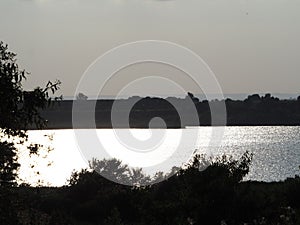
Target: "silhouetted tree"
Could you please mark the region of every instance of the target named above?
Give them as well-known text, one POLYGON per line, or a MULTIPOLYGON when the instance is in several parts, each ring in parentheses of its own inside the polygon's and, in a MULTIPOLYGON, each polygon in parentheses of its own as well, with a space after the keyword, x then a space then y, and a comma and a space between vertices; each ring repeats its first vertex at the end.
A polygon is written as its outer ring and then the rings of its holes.
POLYGON ((257 94, 252 94, 254 95, 250 95, 246 98, 248 99, 245 99, 246 103, 248 101, 252 103, 257 103, 261 101, 261 97, 257 94))
POLYGON ((60 82, 58 81, 53 83, 49 81, 45 88, 37 87, 32 91, 25 91, 22 86, 22 82, 28 74, 25 70, 21 70, 16 62, 16 54, 9 51, 7 45, 0 41, 0 193, 0 222, 6 224, 16 224, 16 217, 13 212, 15 209, 16 201, 9 190, 9 186, 14 186, 16 182, 17 171, 20 166, 17 161, 17 150, 14 142, 23 143, 27 140, 27 129, 31 126, 35 126, 38 128, 44 128, 46 125, 46 120, 43 119, 40 114, 40 110, 43 109, 51 104, 51 100, 50 93, 54 94, 59 87, 60 82), (4 211, 5 216, 1 215, 4 211), (12 213, 12 217, 8 215, 12 213), (9 214, 5 213, 7 210, 9 214))
POLYGON ((89 97, 83 94, 84 93, 79 93, 76 97, 77 100, 87 100, 88 98, 89 97))
MULTIPOLYGON (((26 131, 30 126, 34 125, 38 128, 44 128, 47 121, 42 118, 40 114, 40 110, 48 107, 51 103, 50 93, 54 94, 58 89, 60 84, 59 80, 53 83, 49 81, 45 88, 37 87, 32 91, 25 91, 22 87, 22 82, 28 74, 25 70, 20 70, 16 61, 16 54, 9 51, 8 46, 1 42, 0 43, 0 120, 0 130, 1 128, 0 136, 3 137, 18 138, 19 142, 23 143, 27 137, 26 131)), ((0 165, 1 177, 0 182, 0 186, 8 184, 12 184, 15 179, 16 171, 18 165, 16 162, 16 151, 13 142, 4 141, 6 142, 1 142, 0 165)))
POLYGON ((189 92, 187 93, 187 97, 189 97, 194 103, 198 103, 199 101, 200 100, 196 97, 195 97, 193 93, 189 92))
POLYGON ((266 93, 268 94, 265 94, 264 99, 266 100, 270 100, 272 97, 270 93, 266 93))
MULTIPOLYGON (((240 159, 236 160, 225 156, 214 159, 207 159, 202 155, 195 155, 192 161, 176 174, 168 178, 163 174, 157 174, 162 179, 166 179, 163 182, 143 187, 130 188, 110 181, 103 178, 98 174, 93 171, 83 171, 79 173, 74 173, 71 179, 71 198, 82 206, 73 206, 80 209, 80 216, 76 215, 81 221, 85 221, 92 217, 101 224, 189 224, 193 221, 197 224, 220 224, 220 221, 228 217, 234 218, 235 216, 232 210, 235 206, 236 189, 244 176, 248 173, 250 163, 253 155, 247 152, 240 159), (91 212, 91 208, 99 209, 91 212), (208 169, 203 171, 203 167, 208 169)), ((109 160, 93 160, 90 166, 107 177, 116 176, 115 181, 122 180, 132 184, 143 183, 145 176, 138 168, 135 173, 131 173, 129 168, 118 160, 113 159, 109 160)))

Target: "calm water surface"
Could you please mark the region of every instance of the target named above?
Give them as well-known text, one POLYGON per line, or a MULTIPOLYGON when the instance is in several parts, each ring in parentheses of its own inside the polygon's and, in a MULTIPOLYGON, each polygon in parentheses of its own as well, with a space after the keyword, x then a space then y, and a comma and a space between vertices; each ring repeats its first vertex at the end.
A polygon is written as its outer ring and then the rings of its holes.
MULTIPOLYGON (((199 127, 190 129, 198 129, 201 137, 195 146, 186 146, 183 148, 188 148, 197 149, 198 152, 212 156, 222 155, 224 154, 233 156, 235 158, 239 157, 246 151, 254 153, 254 157, 250 171, 245 180, 272 181, 277 181, 300 174, 300 127, 277 126, 269 127, 256 127, 199 127), (224 134, 221 140, 212 138, 212 132, 224 130, 224 134)), ((27 152, 21 148, 20 159, 21 166, 20 173, 21 179, 32 184, 36 184, 40 179, 40 184, 57 186, 64 185, 70 176, 72 171, 87 167, 87 163, 78 146, 73 130, 47 130, 43 131, 29 131, 29 141, 45 144, 40 156, 29 158, 27 152), (53 149, 49 153, 47 149, 53 149)), ((182 130, 175 130, 168 130, 168 137, 159 149, 161 156, 167 158, 171 151, 176 148, 176 141, 182 130)), ((98 135, 102 137, 107 142, 107 146, 112 149, 120 149, 122 152, 122 147, 113 136, 112 130, 108 129, 97 130, 98 135)), ((133 129, 133 133, 137 138, 146 139, 149 135, 149 130, 137 129, 133 129)), ((180 149, 182 155, 187 154, 184 149, 180 149)), ((155 129, 151 132, 157 132, 155 129)), ((128 159, 130 163, 132 159, 128 159)))

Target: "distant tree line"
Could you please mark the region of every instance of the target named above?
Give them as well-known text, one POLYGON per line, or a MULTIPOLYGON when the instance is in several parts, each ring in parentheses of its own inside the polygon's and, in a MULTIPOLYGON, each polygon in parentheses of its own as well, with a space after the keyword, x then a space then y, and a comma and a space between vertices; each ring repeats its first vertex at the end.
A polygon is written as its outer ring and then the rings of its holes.
MULTIPOLYGON (((95 113, 95 120, 98 128, 112 128, 111 116, 112 105, 116 102, 120 106, 124 105, 124 111, 126 105, 131 104, 132 100, 136 102, 130 111, 129 120, 130 127, 139 128, 148 128, 150 120, 157 116, 164 120, 168 128, 179 128, 187 126, 211 126, 211 112, 210 107, 216 108, 226 106, 226 113, 227 125, 239 126, 258 125, 300 125, 300 95, 297 99, 281 100, 268 94, 261 96, 257 94, 250 95, 244 100, 237 100, 227 99, 221 100, 201 101, 191 93, 187 93, 186 98, 167 97, 169 98, 147 97, 143 98, 138 96, 134 96, 128 99, 108 100, 87 100, 87 96, 83 94, 79 94, 76 101, 80 101, 79 105, 82 105, 82 128, 88 128, 85 122, 85 110, 89 104, 96 104, 95 113), (195 107, 198 114, 199 121, 186 121, 185 125, 180 119, 182 115, 188 118, 192 112, 191 107, 195 107), (171 102, 175 102, 181 108, 184 115, 180 114, 171 102), (194 105, 186 104, 187 99, 191 99, 194 105)), ((64 100, 54 107, 43 110, 41 115, 49 121, 48 128, 72 128, 72 100, 64 100)), ((128 128, 128 124, 124 124, 116 122, 117 126, 121 128, 128 128)), ((117 113, 120 118, 125 117, 121 107, 117 113)), ((223 124, 215 124, 218 125, 225 125, 223 124)))

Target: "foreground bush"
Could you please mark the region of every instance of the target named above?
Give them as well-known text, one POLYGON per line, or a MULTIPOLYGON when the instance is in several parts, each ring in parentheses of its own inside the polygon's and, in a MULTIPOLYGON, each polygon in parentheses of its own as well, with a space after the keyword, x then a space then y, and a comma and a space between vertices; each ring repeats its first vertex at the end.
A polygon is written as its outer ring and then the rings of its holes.
MULTIPOLYGON (((299 204, 300 188, 300 177, 290 178, 283 182, 266 183, 262 182, 242 182, 243 178, 249 171, 252 155, 246 152, 238 161, 227 157, 219 158, 210 162, 206 170, 202 171, 203 162, 208 163, 202 156, 196 155, 191 163, 187 165, 175 175, 160 183, 144 187, 137 186, 133 187, 121 185, 107 180, 93 171, 84 170, 73 174, 69 186, 58 188, 43 188, 19 187, 12 190, 19 198, 17 206, 19 212, 17 218, 20 224, 125 224, 157 224, 207 224, 211 225, 240 224, 284 224, 300 224, 300 208, 299 204)), ((116 170, 121 168, 125 175, 120 178, 135 179, 128 177, 130 173, 129 168, 115 160, 93 161, 94 168, 98 170, 100 165, 108 170, 108 165, 113 165, 116 170)), ((148 180, 150 178, 139 172, 139 176, 145 176, 148 180)))

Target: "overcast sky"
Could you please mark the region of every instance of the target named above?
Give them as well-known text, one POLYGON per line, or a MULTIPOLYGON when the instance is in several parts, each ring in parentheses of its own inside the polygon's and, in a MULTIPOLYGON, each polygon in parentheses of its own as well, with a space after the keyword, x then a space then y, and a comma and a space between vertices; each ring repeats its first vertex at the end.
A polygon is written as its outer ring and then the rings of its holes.
MULTIPOLYGON (((80 78, 89 65, 99 56, 112 48, 125 43, 139 40, 152 39, 171 41, 187 47, 195 52, 204 59, 216 75, 224 93, 252 93, 256 92, 289 93, 300 93, 300 1, 295 0, 188 0, 18 0, 0 0, 0 39, 9 44, 11 50, 17 53, 21 67, 32 73, 25 85, 26 89, 39 85, 44 85, 48 79, 53 80, 57 78, 62 81, 62 93, 67 96, 74 96, 75 89, 80 78)), ((152 88, 158 94, 170 94, 166 88, 152 88)), ((199 92, 191 85, 190 90, 194 92, 199 92)))

